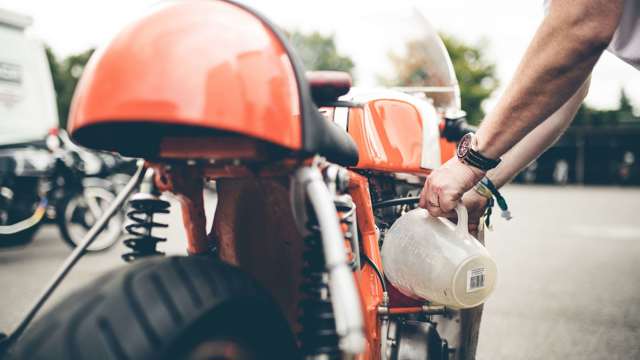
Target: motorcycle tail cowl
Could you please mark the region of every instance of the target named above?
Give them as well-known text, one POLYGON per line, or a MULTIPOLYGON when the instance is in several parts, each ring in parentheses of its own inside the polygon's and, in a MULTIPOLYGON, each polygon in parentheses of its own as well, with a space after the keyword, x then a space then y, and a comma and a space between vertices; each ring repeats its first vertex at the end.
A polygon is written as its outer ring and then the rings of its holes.
POLYGON ((163 6, 135 21, 93 56, 86 68, 74 97, 69 123, 69 129, 73 139, 82 145, 140 157, 181 157, 232 158, 259 156, 266 149, 297 150, 302 148, 302 113, 298 81, 294 64, 283 38, 266 21, 250 10, 227 1, 196 1, 175 3, 163 6), (240 154, 228 152, 230 142, 238 146, 240 154))

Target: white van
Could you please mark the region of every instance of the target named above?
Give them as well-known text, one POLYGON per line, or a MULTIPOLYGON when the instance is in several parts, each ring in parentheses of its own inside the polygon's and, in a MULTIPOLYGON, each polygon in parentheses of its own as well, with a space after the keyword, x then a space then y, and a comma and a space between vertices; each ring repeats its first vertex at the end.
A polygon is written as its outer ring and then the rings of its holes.
POLYGON ((0 146, 38 141, 43 141, 49 130, 58 127, 58 119, 54 87, 43 44, 29 35, 25 30, 32 24, 32 19, 27 16, 6 10, 0 9, 0 146))

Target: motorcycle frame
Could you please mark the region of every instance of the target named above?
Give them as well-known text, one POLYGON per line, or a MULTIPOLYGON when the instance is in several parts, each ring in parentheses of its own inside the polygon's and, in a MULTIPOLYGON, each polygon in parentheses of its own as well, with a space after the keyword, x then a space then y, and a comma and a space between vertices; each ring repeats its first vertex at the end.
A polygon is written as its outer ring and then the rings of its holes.
MULTIPOLYGON (((174 193, 181 204, 182 216, 187 239, 187 250, 190 255, 198 255, 210 253, 212 246, 212 234, 207 234, 205 212, 202 194, 203 186, 203 179, 215 180, 224 178, 271 177, 290 175, 310 161, 287 159, 256 170, 238 161, 220 164, 204 161, 189 161, 178 163, 154 163, 150 165, 155 171, 155 182, 158 190, 174 193)), ((364 330, 367 343, 365 351, 358 359, 365 360, 381 359, 381 346, 379 309, 385 299, 385 292, 375 269, 368 262, 363 262, 363 266, 354 272, 354 276, 360 299, 364 320, 364 330)), ((352 170, 348 170, 348 193, 355 204, 357 224, 362 255, 370 260, 381 272, 383 268, 378 240, 379 236, 374 217, 373 207, 369 190, 369 182, 366 177, 352 170)), ((422 310, 416 308, 416 313, 422 310)), ((392 308, 390 312, 397 312, 392 308)))
MULTIPOLYGON (((141 183, 143 175, 149 168, 153 170, 154 182, 158 190, 170 192, 176 195, 180 201, 189 255, 207 255, 211 253, 213 243, 211 234, 207 234, 203 195, 203 179, 215 179, 272 178, 284 176, 290 176, 300 169, 309 166, 312 160, 286 159, 264 166, 259 171, 236 160, 229 163, 217 164, 213 161, 184 161, 140 164, 137 172, 109 209, 87 235, 80 246, 72 253, 20 324, 7 340, 0 342, 0 353, 19 338, 39 310, 75 264, 85 253, 86 249, 100 232, 111 216, 123 206, 124 202, 135 188, 141 183)), ((382 282, 383 271, 379 243, 379 232, 375 223, 374 210, 369 189, 369 178, 355 171, 347 170, 348 176, 347 193, 355 204, 355 208, 360 247, 364 260, 362 266, 353 273, 361 305, 366 346, 363 352, 354 358, 361 360, 380 360, 385 358, 386 341, 382 338, 390 315, 417 314, 445 314, 448 310, 438 306, 393 307, 388 305, 388 295, 382 282)), ((452 329, 456 333, 460 330, 452 329)))

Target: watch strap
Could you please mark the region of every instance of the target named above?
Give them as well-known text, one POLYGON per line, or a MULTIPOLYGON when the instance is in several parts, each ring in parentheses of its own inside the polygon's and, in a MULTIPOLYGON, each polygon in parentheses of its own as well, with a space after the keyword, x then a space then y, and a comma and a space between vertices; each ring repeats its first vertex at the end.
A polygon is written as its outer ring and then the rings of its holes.
POLYGON ((501 159, 491 159, 484 156, 474 149, 470 148, 469 150, 463 159, 467 163, 484 171, 487 171, 496 167, 501 161, 501 159))

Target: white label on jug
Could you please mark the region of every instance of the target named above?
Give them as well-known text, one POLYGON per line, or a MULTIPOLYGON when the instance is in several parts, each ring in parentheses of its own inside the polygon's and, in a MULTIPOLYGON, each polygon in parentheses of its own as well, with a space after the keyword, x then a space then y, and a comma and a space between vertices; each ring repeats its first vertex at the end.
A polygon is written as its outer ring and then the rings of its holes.
POLYGON ((472 292, 480 290, 484 288, 485 284, 485 278, 486 268, 478 268, 467 271, 467 292, 472 292))

